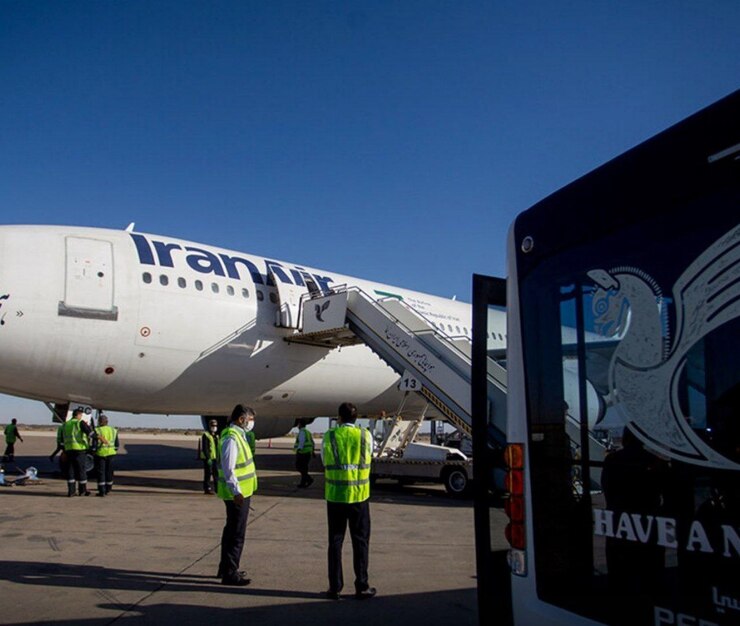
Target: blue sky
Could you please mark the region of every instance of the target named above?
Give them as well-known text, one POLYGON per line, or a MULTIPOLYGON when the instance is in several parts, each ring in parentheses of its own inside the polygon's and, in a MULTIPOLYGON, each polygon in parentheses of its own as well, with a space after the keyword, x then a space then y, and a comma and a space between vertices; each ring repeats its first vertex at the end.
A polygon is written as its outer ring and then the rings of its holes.
POLYGON ((740 86, 740 2, 728 1, 398 2, 172 2, 148 1, 47 2, 6 0, 0 4, 0 199, 3 223, 72 224, 122 228, 134 220, 139 230, 179 237, 468 300, 472 273, 505 275, 505 235, 516 214, 574 179, 740 86))

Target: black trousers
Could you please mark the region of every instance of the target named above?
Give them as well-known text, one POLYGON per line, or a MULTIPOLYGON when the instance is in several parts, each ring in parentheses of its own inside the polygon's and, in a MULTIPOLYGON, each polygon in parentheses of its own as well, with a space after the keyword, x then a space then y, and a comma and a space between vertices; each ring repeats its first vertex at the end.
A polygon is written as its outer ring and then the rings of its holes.
POLYGON ((312 455, 311 453, 296 453, 296 468, 301 476, 301 485, 306 485, 312 482, 309 472, 309 465, 312 455))
POLYGON ((217 461, 213 460, 202 460, 203 468, 203 488, 204 492, 210 493, 211 491, 216 489, 218 482, 217 465, 217 461))
POLYGON ((368 587, 369 542, 371 527, 370 520, 369 499, 359 503, 348 504, 344 503, 327 502, 328 534, 329 541, 328 550, 328 564, 329 586, 330 591, 340 592, 344 587, 342 564, 342 548, 347 526, 349 526, 350 537, 352 542, 353 562, 355 577, 355 591, 365 591, 368 587))
POLYGON ((14 461, 14 443, 7 443, 6 449, 4 453, 4 458, 5 458, 10 461, 14 461))
POLYGON ((245 541, 245 534, 249 513, 251 497, 246 497, 241 506, 237 506, 233 500, 225 500, 226 512, 226 523, 222 532, 221 551, 221 561, 219 570, 225 578, 238 577, 239 565, 245 541))
POLYGON ((85 469, 86 453, 84 450, 71 450, 65 452, 67 459, 66 475, 67 477, 68 493, 74 493, 75 487, 75 481, 79 482, 79 493, 81 494, 87 491, 87 474, 85 469))
POLYGON ((106 493, 112 491, 113 481, 113 455, 104 457, 96 456, 95 460, 96 464, 98 490, 106 493))

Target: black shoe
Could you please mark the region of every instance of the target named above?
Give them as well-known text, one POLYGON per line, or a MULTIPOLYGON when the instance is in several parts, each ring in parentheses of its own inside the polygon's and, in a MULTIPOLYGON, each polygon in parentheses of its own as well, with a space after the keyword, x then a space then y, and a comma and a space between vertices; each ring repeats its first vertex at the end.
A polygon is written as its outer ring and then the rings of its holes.
POLYGON ((221 584, 229 586, 246 586, 251 583, 251 579, 241 576, 237 576, 235 577, 225 577, 221 579, 221 584))
POLYGON ((324 592, 324 596, 328 599, 333 600, 340 600, 341 596, 339 591, 327 590, 328 591, 324 592))
POLYGON ((364 600, 373 598, 377 592, 376 588, 372 587, 368 587, 367 589, 360 591, 356 591, 355 596, 356 599, 364 600))
POLYGON ((85 492, 80 492, 79 495, 82 496, 90 496, 91 494, 92 493, 88 490, 83 491, 85 492))
POLYGON ((98 497, 104 497, 105 495, 105 493, 103 492, 99 492, 95 494, 97 498, 98 497))
POLYGON ((314 480, 312 477, 309 477, 307 480, 306 487, 310 487, 313 484, 314 480))
MULTIPOLYGON (((218 573, 217 571, 216 578, 224 578, 225 576, 224 572, 220 566, 219 565, 218 573)), ((244 578, 246 578, 246 571, 240 569, 237 573, 237 577, 244 578)))

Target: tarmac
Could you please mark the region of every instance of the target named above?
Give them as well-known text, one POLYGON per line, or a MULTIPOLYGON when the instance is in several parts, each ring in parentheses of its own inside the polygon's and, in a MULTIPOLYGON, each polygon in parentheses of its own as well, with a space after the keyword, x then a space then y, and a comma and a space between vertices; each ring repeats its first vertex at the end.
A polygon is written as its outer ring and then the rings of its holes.
MULTIPOLYGON (((196 457, 197 436, 120 434, 122 447, 116 459, 115 489, 108 497, 66 497, 66 483, 48 457, 55 445, 54 432, 21 432, 25 442, 16 444, 17 464, 22 471, 31 465, 39 470, 39 482, 0 488, 0 624, 105 624, 122 623, 183 624, 338 624, 395 626, 412 624, 464 626, 478 624, 472 501, 451 499, 440 485, 403 485, 379 481, 371 495, 370 583, 379 591, 374 600, 354 600, 351 548, 348 536, 344 548, 345 591, 340 602, 322 598, 326 586, 326 517, 320 459, 312 461, 313 486, 299 490, 291 438, 257 442, 258 492, 253 496, 242 566, 253 581, 247 588, 224 587, 216 577, 225 512, 220 499, 202 493, 202 468, 196 457)), ((503 510, 491 509, 494 549, 505 550, 503 510)), ((97 483, 91 475, 89 489, 94 492, 97 483)))

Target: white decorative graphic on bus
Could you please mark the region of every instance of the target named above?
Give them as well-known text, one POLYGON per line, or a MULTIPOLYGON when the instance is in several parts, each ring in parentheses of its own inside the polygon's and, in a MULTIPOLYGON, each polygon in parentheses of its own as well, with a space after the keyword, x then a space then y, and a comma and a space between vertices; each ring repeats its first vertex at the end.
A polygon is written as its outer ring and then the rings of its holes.
POLYGON ((659 285, 641 269, 621 266, 610 270, 594 269, 587 274, 600 287, 594 295, 593 306, 597 327, 603 334, 620 339, 612 358, 609 369, 609 386, 611 399, 629 427, 644 444, 654 451, 685 462, 720 469, 740 469, 740 464, 715 451, 692 430, 690 423, 691 416, 684 413, 679 402, 679 380, 686 363, 689 350, 710 333, 740 316, 740 224, 715 242, 686 269, 673 286, 672 297, 676 311, 673 333, 663 333, 668 324, 664 317, 666 308, 659 285))

